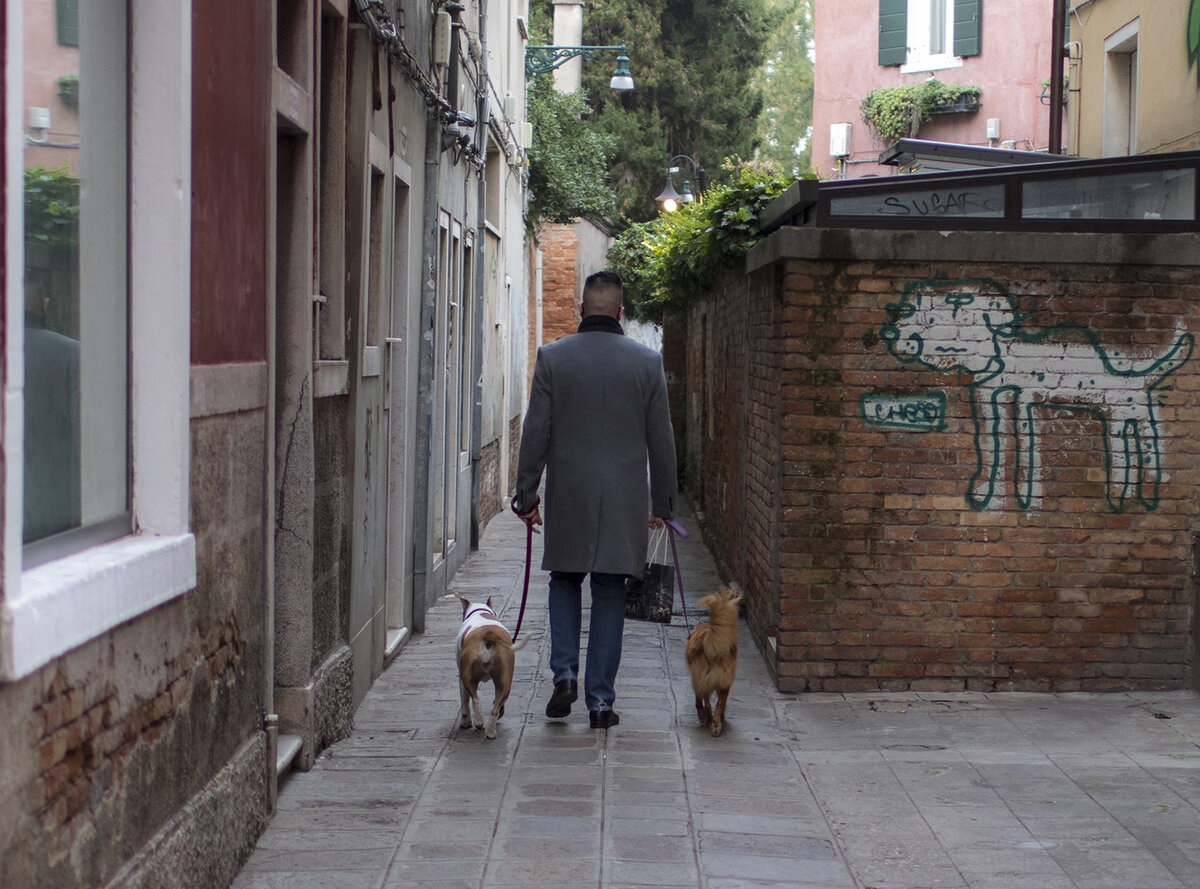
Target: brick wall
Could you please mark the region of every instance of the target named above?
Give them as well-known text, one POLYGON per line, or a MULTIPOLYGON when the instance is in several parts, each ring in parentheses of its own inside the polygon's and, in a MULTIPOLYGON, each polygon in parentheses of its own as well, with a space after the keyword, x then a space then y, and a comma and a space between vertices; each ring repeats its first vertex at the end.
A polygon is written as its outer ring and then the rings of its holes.
POLYGON ((108 786, 122 782, 129 757, 153 747, 172 728, 172 724, 191 697, 198 678, 210 684, 241 664, 242 643, 235 625, 230 622, 214 630, 196 647, 196 663, 164 677, 156 694, 123 707, 116 689, 70 680, 62 669, 53 675, 44 701, 32 711, 39 770, 31 789, 31 802, 43 829, 68 828, 73 835, 91 823, 108 786))
POLYGON ((689 311, 687 439, 706 531, 729 572, 748 589, 747 619, 783 690, 930 689, 1096 690, 1184 687, 1194 676, 1193 540, 1200 429, 1200 368, 1189 331, 1200 329, 1200 250, 1194 237, 1052 236, 790 231, 759 247, 745 276, 730 279, 689 311))
POLYGON ((685 312, 676 310, 667 313, 662 319, 662 356, 667 387, 669 409, 673 422, 678 471, 681 483, 689 479, 689 469, 687 460, 686 417, 688 390, 688 357, 687 318, 685 312))
POLYGON ((497 439, 483 446, 480 453, 479 474, 479 527, 483 528, 506 505, 504 495, 501 489, 500 468, 500 449, 501 441, 497 439))
POLYGON ((518 415, 509 420, 509 454, 507 487, 504 495, 506 499, 516 488, 520 441, 523 418, 522 414, 518 415))
POLYGON ((580 240, 573 224, 546 224, 541 237, 543 270, 542 319, 543 343, 549 343, 575 332, 579 326, 578 298, 582 282, 577 280, 577 268, 576 259, 580 240))

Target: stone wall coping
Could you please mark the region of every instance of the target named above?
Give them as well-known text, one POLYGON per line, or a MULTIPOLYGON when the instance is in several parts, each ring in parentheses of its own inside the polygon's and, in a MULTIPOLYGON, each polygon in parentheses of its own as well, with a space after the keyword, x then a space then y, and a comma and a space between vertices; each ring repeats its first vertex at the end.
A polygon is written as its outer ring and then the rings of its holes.
POLYGON ((747 255, 746 270, 748 274, 787 260, 833 260, 914 261, 1112 265, 1200 266, 1200 233, 1177 233, 1161 234, 1004 232, 782 227, 754 246, 747 255))

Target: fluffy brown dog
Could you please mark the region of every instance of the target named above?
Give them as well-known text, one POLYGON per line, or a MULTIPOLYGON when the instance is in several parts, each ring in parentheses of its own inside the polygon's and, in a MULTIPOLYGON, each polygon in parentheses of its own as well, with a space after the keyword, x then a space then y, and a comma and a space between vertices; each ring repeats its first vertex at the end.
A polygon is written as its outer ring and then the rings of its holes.
POLYGON ((459 671, 461 699, 460 714, 460 726, 465 729, 473 724, 476 730, 485 729, 485 737, 493 740, 497 735, 497 722, 504 712, 504 705, 510 692, 515 662, 514 651, 521 648, 528 640, 527 636, 514 646, 510 633, 495 617, 490 598, 484 603, 474 603, 460 596, 463 606, 463 622, 457 638, 457 660, 459 671), (486 727, 478 696, 478 684, 489 679, 493 682, 495 694, 494 701, 486 727))
POLYGON ((700 598, 699 605, 709 611, 709 621, 698 623, 691 633, 686 648, 686 658, 696 699, 696 707, 701 725, 710 727, 714 738, 722 733, 727 700, 736 674, 738 606, 743 597, 735 587, 722 587, 720 592, 700 598), (711 697, 716 694, 716 705, 712 706, 711 697))

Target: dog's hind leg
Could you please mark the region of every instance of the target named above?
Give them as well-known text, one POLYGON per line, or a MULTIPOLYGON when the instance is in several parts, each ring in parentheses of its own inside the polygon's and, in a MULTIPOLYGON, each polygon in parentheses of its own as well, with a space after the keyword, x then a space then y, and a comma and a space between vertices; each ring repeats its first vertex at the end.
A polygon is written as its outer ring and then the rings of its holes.
POLYGON ((715 737, 721 736, 724 726, 724 716, 728 697, 730 693, 730 688, 722 688, 717 690, 717 701, 712 716, 711 734, 715 737))
POLYGON ((704 695, 696 694, 695 703, 699 721, 702 727, 710 725, 712 717, 708 695, 704 695))
POLYGON ((497 737, 497 724, 499 719, 503 716, 504 710, 504 701, 498 686, 497 688, 497 695, 490 712, 485 733, 485 737, 489 739, 493 739, 497 737))
POLYGON ((478 683, 473 683, 470 688, 470 699, 471 713, 473 725, 476 730, 483 730, 484 726, 484 718, 479 699, 478 683))
POLYGON ((1014 493, 1020 506, 1026 509, 1034 503, 1036 484, 1040 471, 1040 455, 1037 438, 1037 419, 1035 415, 1035 403, 1023 401, 1023 394, 1018 390, 1014 390, 1013 418, 1015 446, 1013 476, 1014 493))
POLYGON ((460 701, 459 728, 468 728, 472 724, 470 711, 471 691, 466 682, 460 680, 460 701))

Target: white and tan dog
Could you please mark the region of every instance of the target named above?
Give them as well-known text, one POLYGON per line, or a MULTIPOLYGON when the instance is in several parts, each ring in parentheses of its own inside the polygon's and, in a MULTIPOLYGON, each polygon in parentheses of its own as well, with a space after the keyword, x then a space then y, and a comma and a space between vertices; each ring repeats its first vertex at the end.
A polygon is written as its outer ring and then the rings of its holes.
POLYGON ((490 597, 485 603, 474 603, 460 596, 463 606, 463 621, 457 637, 457 660, 459 671, 461 700, 460 727, 467 728, 473 724, 476 730, 484 729, 486 738, 493 739, 497 736, 497 722, 504 712, 504 705, 510 693, 515 663, 514 652, 526 645, 527 637, 514 646, 510 633, 494 614, 490 597), (486 727, 479 702, 478 685, 489 679, 493 682, 495 693, 494 701, 486 727))

